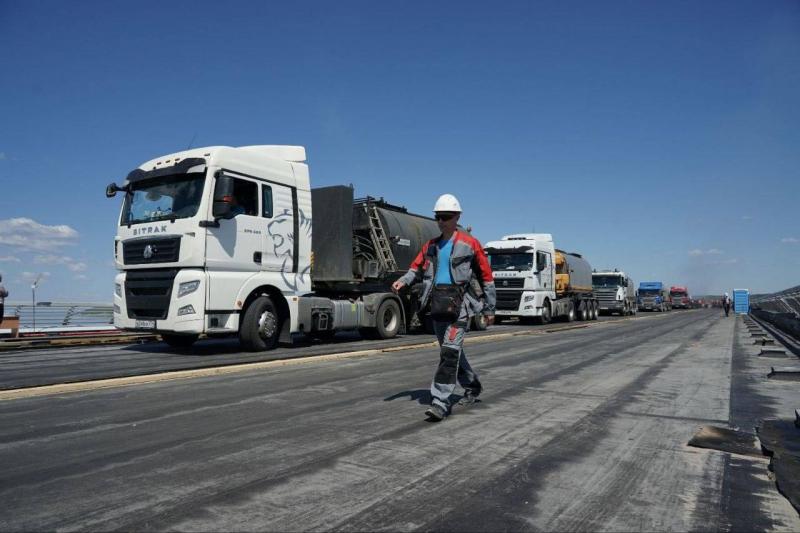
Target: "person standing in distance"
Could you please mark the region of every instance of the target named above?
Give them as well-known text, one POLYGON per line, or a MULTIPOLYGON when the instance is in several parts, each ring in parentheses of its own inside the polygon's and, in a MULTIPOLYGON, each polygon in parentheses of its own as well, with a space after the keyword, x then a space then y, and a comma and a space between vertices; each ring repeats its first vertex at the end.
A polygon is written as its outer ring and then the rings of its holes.
MULTIPOLYGON (((4 303, 5 299, 9 294, 7 290, 3 287, 1 283, 0 284, 0 322, 4 321, 3 320, 4 312, 4 303)), ((0 283, 2 280, 2 274, 0 274, 0 283)))
POLYGON ((465 405, 473 404, 483 389, 477 375, 468 362, 463 350, 463 341, 471 319, 475 314, 484 313, 490 326, 494 321, 496 295, 492 272, 481 244, 469 234, 459 231, 457 225, 462 211, 459 201, 452 194, 444 194, 435 202, 434 211, 441 235, 427 242, 412 263, 408 272, 392 284, 392 289, 396 292, 417 282, 424 283, 419 307, 423 308, 430 302, 434 328, 440 347, 440 361, 431 385, 432 403, 425 413, 431 420, 440 421, 446 417, 450 408, 450 399, 457 381, 466 391, 458 404, 465 405), (478 297, 472 283, 474 278, 482 288, 485 298, 485 302, 478 297))

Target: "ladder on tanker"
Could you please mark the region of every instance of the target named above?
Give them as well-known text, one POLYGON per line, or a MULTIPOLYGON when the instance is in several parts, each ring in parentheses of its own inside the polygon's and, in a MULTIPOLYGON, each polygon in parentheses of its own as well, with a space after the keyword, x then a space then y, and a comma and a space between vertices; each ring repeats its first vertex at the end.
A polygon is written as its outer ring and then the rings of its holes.
POLYGON ((385 272, 393 272, 397 271, 398 267, 390 247, 389 241, 380 219, 377 209, 371 202, 366 202, 365 207, 367 212, 370 231, 373 242, 375 246, 379 261, 385 272))

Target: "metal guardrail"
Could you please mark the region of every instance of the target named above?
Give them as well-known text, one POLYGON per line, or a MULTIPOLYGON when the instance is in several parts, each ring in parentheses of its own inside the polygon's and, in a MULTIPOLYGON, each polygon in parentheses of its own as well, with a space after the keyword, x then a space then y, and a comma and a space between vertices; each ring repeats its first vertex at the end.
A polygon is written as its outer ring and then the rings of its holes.
POLYGON ((113 309, 111 305, 85 303, 81 304, 75 303, 65 303, 42 305, 18 304, 6 303, 4 316, 17 316, 20 320, 20 329, 25 329, 38 331, 49 331, 91 328, 108 329, 113 326, 113 309))

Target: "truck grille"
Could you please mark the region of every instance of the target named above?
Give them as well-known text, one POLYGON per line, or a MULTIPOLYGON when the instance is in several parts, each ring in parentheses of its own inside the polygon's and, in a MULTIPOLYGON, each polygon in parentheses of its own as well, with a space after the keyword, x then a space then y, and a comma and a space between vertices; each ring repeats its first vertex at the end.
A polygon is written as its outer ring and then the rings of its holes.
POLYGON ((594 288, 593 291, 594 295, 601 305, 606 304, 617 302, 616 301, 617 288, 594 288))
POLYGON ((153 263, 160 263, 177 262, 179 259, 181 236, 172 236, 168 237, 147 237, 130 239, 123 242, 123 254, 124 264, 129 265, 153 263), (145 257, 145 250, 150 245, 149 253, 150 257, 145 257))
POLYGON ((149 319, 165 319, 168 314, 172 288, 178 269, 161 269, 157 270, 136 270, 127 272, 125 283, 125 294, 128 316, 132 318, 149 319))
POLYGON ((501 310, 506 310, 517 311, 519 308, 522 292, 523 291, 508 291, 500 290, 496 292, 496 309, 501 310))
POLYGON ((495 284, 497 288, 524 288, 524 278, 495 278, 495 284))

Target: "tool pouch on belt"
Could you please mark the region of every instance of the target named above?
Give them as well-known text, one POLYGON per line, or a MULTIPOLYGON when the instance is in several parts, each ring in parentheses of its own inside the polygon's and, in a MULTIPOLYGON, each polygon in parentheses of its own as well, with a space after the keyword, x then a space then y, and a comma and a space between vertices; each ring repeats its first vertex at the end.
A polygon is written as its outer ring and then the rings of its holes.
POLYGON ((455 322, 459 317, 463 302, 464 292, 460 286, 456 285, 433 286, 431 298, 431 308, 430 315, 433 320, 441 322, 455 322))

